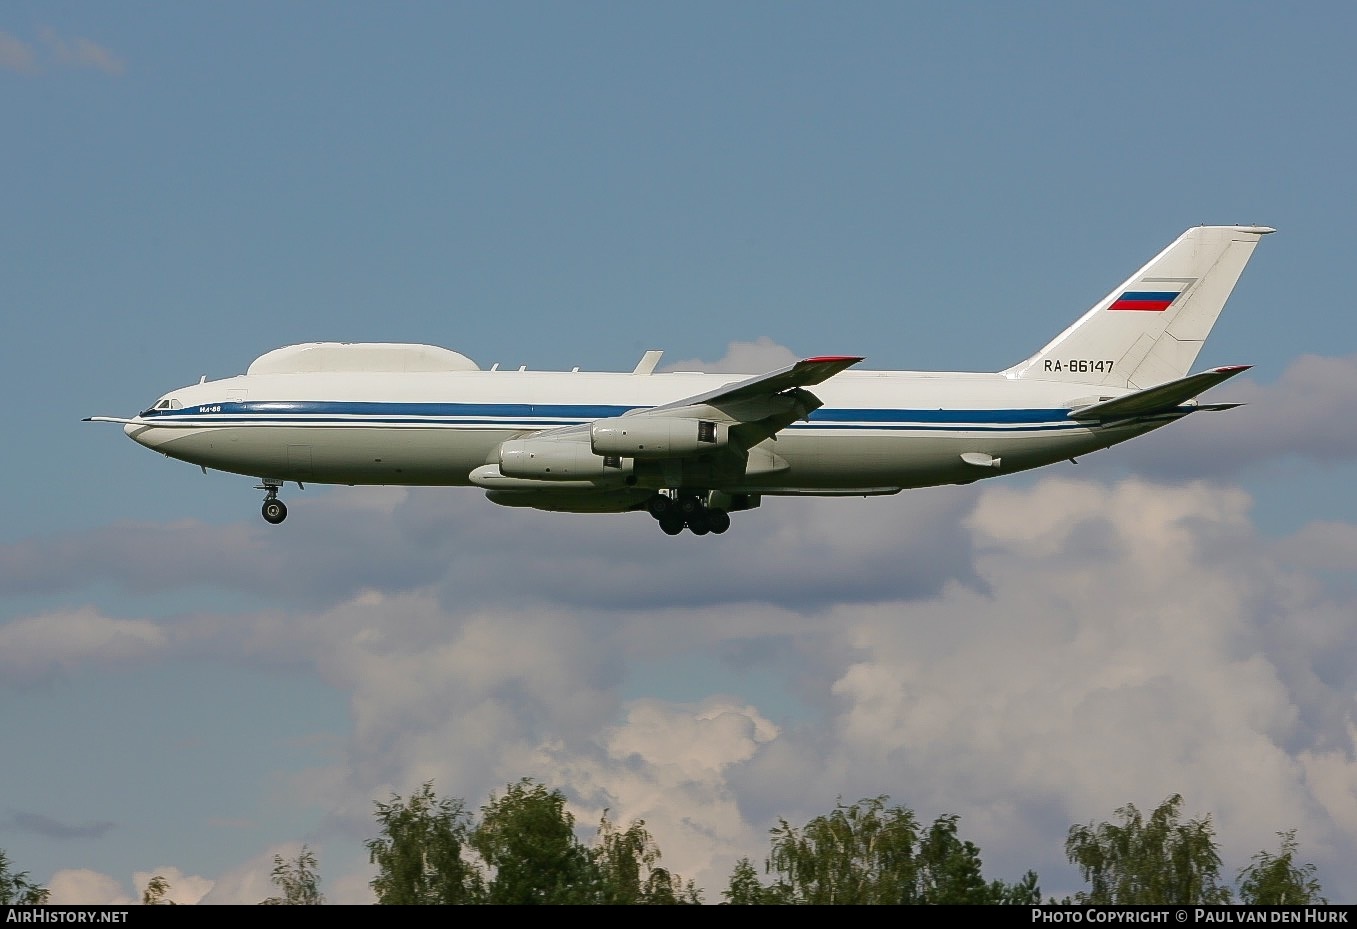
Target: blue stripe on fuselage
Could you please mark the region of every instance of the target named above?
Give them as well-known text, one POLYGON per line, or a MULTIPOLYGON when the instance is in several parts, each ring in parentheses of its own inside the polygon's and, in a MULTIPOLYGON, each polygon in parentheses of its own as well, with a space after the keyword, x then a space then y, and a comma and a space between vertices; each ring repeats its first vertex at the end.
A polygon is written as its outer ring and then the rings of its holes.
POLYGON ((891 423, 906 422, 916 423, 961 424, 983 423, 990 424, 1038 423, 1061 422, 1067 420, 1069 411, 1065 409, 1003 409, 981 410, 944 410, 838 409, 828 410, 823 408, 813 412, 809 418, 811 422, 891 423))
POLYGON ((563 417, 579 420, 590 420, 619 416, 633 408, 625 406, 597 405, 430 403, 361 402, 357 401, 250 401, 191 407, 170 413, 199 414, 210 408, 213 415, 280 415, 389 417, 398 416, 447 417, 490 416, 513 418, 538 417, 563 417))
MULTIPOLYGON (((153 424, 156 420, 207 427, 258 425, 343 426, 478 426, 504 428, 554 428, 619 416, 638 407, 608 405, 485 403, 412 403, 337 401, 249 401, 198 405, 178 410, 148 411, 142 418, 153 424)), ((905 409, 821 409, 810 414, 809 422, 791 427, 801 429, 980 430, 1049 430, 1067 428, 1086 428, 1086 424, 1070 421, 1068 409, 995 409, 979 410, 905 409)))

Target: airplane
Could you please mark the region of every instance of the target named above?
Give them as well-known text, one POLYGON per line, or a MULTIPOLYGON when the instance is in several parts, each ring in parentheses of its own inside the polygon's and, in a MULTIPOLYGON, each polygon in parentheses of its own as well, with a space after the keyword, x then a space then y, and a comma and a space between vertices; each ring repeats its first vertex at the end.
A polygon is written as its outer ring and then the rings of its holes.
POLYGON ((1036 353, 1002 372, 968 373, 850 370, 865 359, 857 355, 820 355, 756 376, 655 371, 662 353, 648 350, 631 372, 483 370, 461 352, 424 344, 312 342, 278 348, 255 359, 244 374, 171 390, 135 417, 92 416, 85 421, 118 423, 140 445, 198 466, 260 478, 265 521, 279 525, 288 513, 278 493, 285 482, 378 485, 475 486, 497 505, 576 513, 648 512, 667 535, 725 533, 734 513, 757 508, 766 496, 889 496, 907 488, 961 484, 1067 461, 1150 432, 1195 412, 1226 410, 1240 404, 1198 402, 1198 395, 1250 367, 1235 365, 1188 373, 1259 240, 1274 229, 1261 226, 1202 226, 1189 229, 1036 353))

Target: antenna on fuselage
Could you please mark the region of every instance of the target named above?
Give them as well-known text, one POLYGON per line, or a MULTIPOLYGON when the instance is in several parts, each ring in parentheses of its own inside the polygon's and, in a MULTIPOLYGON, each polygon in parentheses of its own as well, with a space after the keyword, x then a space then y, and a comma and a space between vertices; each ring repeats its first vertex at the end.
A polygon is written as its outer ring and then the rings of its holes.
POLYGON ((640 375, 644 376, 652 374, 656 367, 663 353, 663 350, 648 350, 643 355, 633 372, 633 375, 640 375))

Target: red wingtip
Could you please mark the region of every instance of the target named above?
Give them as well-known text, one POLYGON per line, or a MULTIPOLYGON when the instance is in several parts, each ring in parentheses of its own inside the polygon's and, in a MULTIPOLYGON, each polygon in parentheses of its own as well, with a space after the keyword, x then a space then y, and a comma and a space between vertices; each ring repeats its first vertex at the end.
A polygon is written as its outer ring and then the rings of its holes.
POLYGON ((841 362, 856 363, 862 361, 865 356, 838 356, 829 355, 825 356, 819 356, 803 359, 808 363, 843 363, 841 362))
POLYGON ((1221 366, 1214 369, 1216 371, 1220 373, 1243 371, 1248 370, 1254 365, 1231 365, 1227 366, 1221 366))

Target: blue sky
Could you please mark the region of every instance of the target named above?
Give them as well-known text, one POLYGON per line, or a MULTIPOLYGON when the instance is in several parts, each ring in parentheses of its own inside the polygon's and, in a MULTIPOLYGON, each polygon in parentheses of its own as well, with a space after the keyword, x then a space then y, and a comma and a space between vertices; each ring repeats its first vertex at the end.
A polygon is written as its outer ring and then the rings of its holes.
POLYGON ((364 900, 371 802, 429 779, 473 805, 525 774, 565 788, 582 820, 646 817, 675 871, 698 879, 713 903, 740 854, 760 859, 776 816, 806 820, 845 798, 886 794, 928 817, 956 811, 994 878, 1036 868, 1048 893, 1079 886, 1061 851, 1066 828, 1183 792, 1189 815, 1213 814, 1230 870, 1295 826, 1332 900, 1357 899, 1349 863, 1357 853, 1357 584, 1357 323, 1349 311, 1356 12, 1346 4, 540 4, 10 4, 0 11, 0 164, 7 180, 0 240, 7 493, 0 522, 0 734, 23 749, 0 764, 0 849, 69 899, 130 898, 153 872, 171 873, 183 899, 260 900, 273 854, 311 843, 333 900, 364 900), (1257 366, 1219 393, 1249 406, 1165 430, 1067 469, 874 501, 772 501, 720 539, 661 538, 647 519, 501 512, 474 490, 314 489, 288 495, 294 516, 277 531, 260 522, 253 482, 165 460, 80 417, 131 414, 171 387, 239 372, 271 347, 325 339, 430 342, 506 367, 628 369, 651 347, 673 364, 853 352, 877 368, 996 370, 1027 356, 1191 224, 1272 224, 1198 362, 1257 366))

